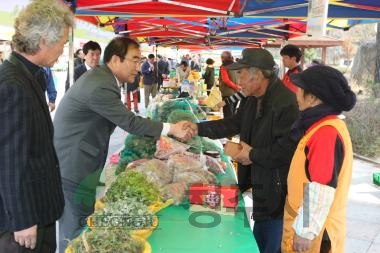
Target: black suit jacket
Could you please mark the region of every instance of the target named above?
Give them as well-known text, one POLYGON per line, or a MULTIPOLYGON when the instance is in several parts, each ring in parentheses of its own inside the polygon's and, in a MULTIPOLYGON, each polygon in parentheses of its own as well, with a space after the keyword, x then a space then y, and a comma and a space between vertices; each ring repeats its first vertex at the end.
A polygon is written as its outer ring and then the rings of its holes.
POLYGON ((31 227, 35 224, 46 225, 54 222, 62 215, 64 204, 58 161, 53 144, 53 126, 42 87, 22 61, 13 55, 0 66, 0 231, 17 231, 31 227))

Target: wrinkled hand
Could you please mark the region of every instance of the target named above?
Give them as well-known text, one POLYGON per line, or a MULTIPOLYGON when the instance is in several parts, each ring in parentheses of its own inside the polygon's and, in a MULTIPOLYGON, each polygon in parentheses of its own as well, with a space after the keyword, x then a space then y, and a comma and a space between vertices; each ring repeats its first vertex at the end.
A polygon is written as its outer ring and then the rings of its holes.
POLYGON ((311 240, 304 238, 301 237, 295 234, 294 236, 293 245, 293 249, 297 252, 303 252, 309 250, 311 246, 312 240, 311 240))
POLYGON ((248 165, 252 164, 252 161, 250 159, 249 155, 252 148, 252 147, 245 143, 246 142, 241 141, 240 144, 242 147, 241 151, 235 156, 232 157, 232 159, 242 164, 243 165, 248 165))
POLYGON ((14 240, 21 246, 25 246, 23 247, 33 249, 36 247, 37 237, 37 225, 35 225, 31 227, 20 231, 14 232, 14 240))
POLYGON ((55 103, 49 102, 48 105, 51 113, 52 112, 55 110, 55 103))
POLYGON ((197 128, 196 124, 194 124, 188 121, 180 121, 179 123, 173 124, 170 125, 170 129, 168 134, 173 135, 179 139, 183 141, 186 141, 190 139, 196 135, 197 133, 197 128))

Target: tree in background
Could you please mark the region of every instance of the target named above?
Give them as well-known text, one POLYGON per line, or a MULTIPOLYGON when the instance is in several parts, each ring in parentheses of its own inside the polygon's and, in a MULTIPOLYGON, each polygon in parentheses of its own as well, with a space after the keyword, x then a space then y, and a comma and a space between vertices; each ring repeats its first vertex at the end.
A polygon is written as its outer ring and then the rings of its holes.
POLYGON ((378 98, 380 97, 380 23, 377 23, 376 45, 376 62, 374 76, 374 81, 373 92, 375 97, 378 98))

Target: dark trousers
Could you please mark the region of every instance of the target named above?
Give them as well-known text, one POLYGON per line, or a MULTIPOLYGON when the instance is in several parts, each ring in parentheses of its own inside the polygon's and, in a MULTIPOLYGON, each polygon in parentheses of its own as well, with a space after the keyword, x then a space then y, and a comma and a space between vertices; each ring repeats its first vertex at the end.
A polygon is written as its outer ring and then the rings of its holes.
POLYGON ((7 231, 0 231, 0 252, 3 253, 55 253, 56 249, 56 236, 55 223, 45 226, 37 226, 37 241, 35 250, 28 249, 24 247, 19 245, 14 239, 14 233, 7 231))
POLYGON ((255 221, 253 231, 260 253, 281 253, 282 228, 283 230, 283 218, 280 219, 274 219, 263 221, 255 221))
POLYGON ((86 226, 87 222, 86 223, 87 217, 93 213, 94 209, 95 198, 96 192, 65 179, 62 179, 62 183, 65 201, 65 205, 64 212, 62 216, 59 220, 59 253, 64 253, 65 250, 69 241, 79 236, 82 231, 86 226))

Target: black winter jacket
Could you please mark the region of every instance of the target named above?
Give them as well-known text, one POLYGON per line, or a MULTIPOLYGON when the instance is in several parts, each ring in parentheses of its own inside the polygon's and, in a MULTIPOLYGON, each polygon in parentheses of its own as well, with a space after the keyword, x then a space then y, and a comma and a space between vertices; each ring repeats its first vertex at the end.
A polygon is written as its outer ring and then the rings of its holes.
POLYGON ((291 160, 297 144, 289 138, 289 132, 294 121, 298 118, 299 112, 295 95, 283 85, 278 78, 273 78, 270 83, 265 94, 262 98, 261 109, 257 112, 257 105, 258 99, 255 97, 247 97, 243 107, 239 108, 238 112, 234 116, 216 121, 198 123, 198 132, 200 136, 206 136, 210 138, 216 139, 240 134, 240 140, 245 142, 253 147, 250 156, 252 164, 248 166, 239 164, 238 169, 238 185, 243 192, 252 186, 253 208, 253 218, 256 220, 264 220, 282 217, 287 187, 287 176, 291 160))

